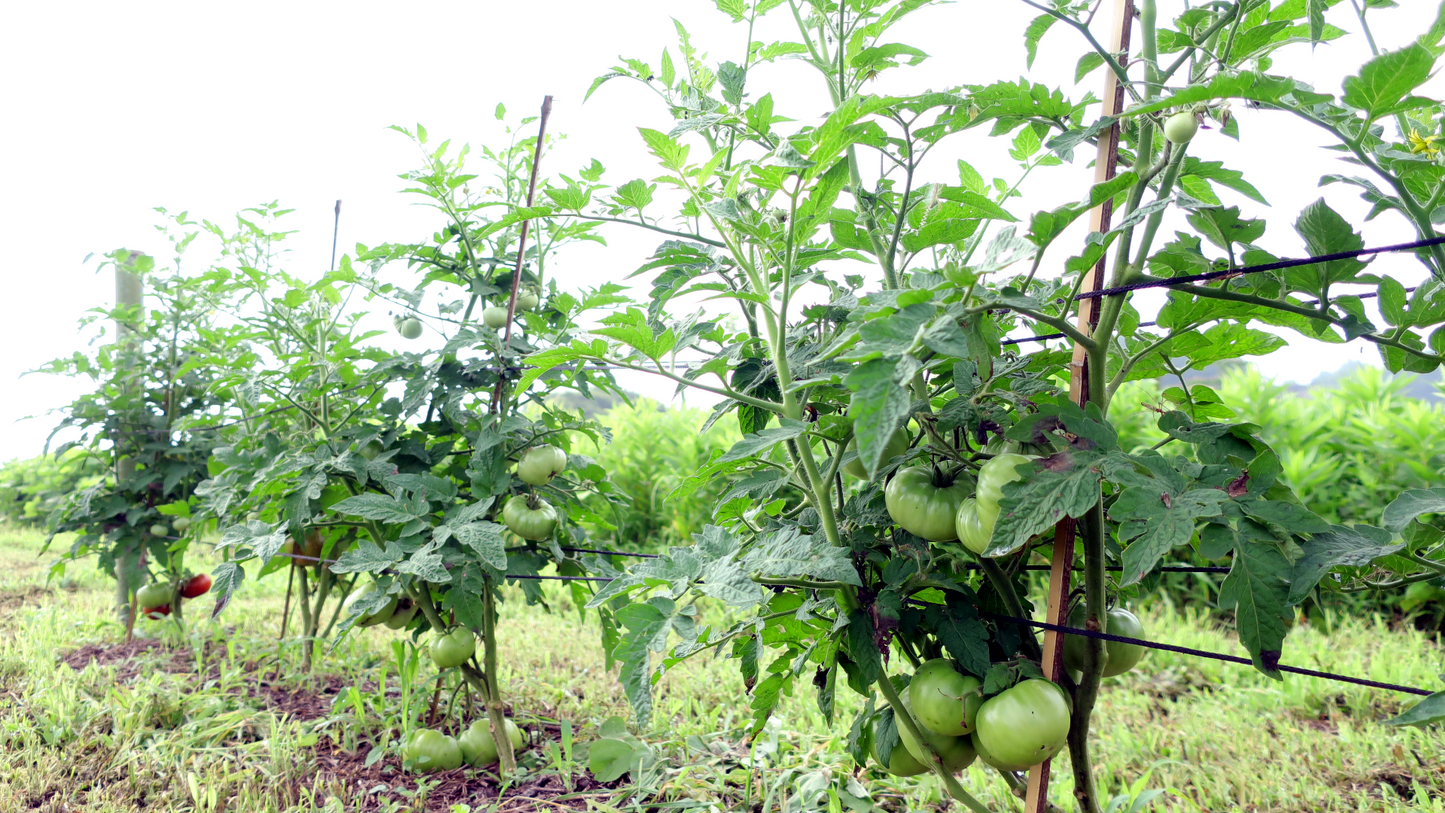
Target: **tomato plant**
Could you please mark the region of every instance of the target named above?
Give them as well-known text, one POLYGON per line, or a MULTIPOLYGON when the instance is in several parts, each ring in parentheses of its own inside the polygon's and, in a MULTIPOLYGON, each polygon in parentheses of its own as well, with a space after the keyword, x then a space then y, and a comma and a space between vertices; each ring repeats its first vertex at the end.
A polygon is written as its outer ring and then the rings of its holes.
MULTIPOLYGON (((545 218, 660 233, 661 245, 637 270, 653 287, 568 344, 530 354, 524 382, 598 363, 647 372, 721 399, 713 416, 735 412, 745 437, 691 475, 682 488, 731 476, 737 483, 691 546, 619 571, 594 558, 587 566, 612 578, 588 606, 627 609, 616 657, 636 715, 649 719, 653 681, 696 653, 728 647, 740 666, 757 734, 785 695, 810 682, 829 721, 841 685, 870 698, 849 732, 852 754, 909 774, 899 731, 939 758, 888 672, 896 662, 910 669, 943 657, 980 682, 975 743, 1015 789, 1018 771, 1068 747, 1079 809, 1098 813, 1088 734, 1108 659, 1102 640, 1086 639, 1057 685, 1043 680, 1038 636, 998 618, 1030 618, 1036 610, 1020 567, 1050 562, 1057 528, 1076 536, 1083 624, 1102 629, 1107 606, 1151 592, 1172 556, 1229 561, 1218 597, 1256 668, 1274 678, 1291 619, 1312 591, 1407 585, 1445 573, 1441 534, 1417 519, 1445 503, 1437 492, 1408 492, 1365 531, 1327 524, 1286 481, 1281 456, 1189 372, 1284 347, 1285 335, 1373 345, 1389 370, 1434 371, 1445 353, 1445 246, 1416 250, 1424 278, 1414 288, 1357 256, 1365 240, 1341 210, 1322 198, 1272 232, 1251 207, 1264 196, 1221 160, 1223 138, 1279 150, 1268 128, 1249 129, 1251 105, 1310 122, 1351 163, 1323 181, 1364 189, 1370 217, 1389 214, 1426 239, 1445 188, 1434 143, 1445 108, 1413 93, 1436 67, 1445 27, 1370 60, 1334 96, 1271 70, 1275 51, 1344 35, 1301 4, 1228 3, 1182 10, 1170 20, 1157 0, 1139 0, 1133 43, 1141 58, 1121 65, 1088 4, 1045 4, 1025 35, 1031 59, 1041 40, 1083 48, 1082 70, 1118 84, 1122 111, 1043 83, 1013 79, 884 96, 870 81, 928 57, 890 38, 903 18, 953 11, 909 2, 793 6, 776 21, 785 39, 750 44, 733 59, 707 65, 684 31, 660 68, 629 58, 593 82, 640 81, 660 97, 676 124, 638 134, 681 202, 639 193, 639 184, 584 175, 548 189, 545 218), (1147 406, 1165 439, 1153 449, 1122 448, 1109 406, 1126 381, 1162 378, 1178 383, 1147 406), (832 104, 824 118, 790 108, 764 84, 773 62, 787 55, 812 68, 832 104), (940 145, 964 132, 1003 139, 1012 163, 937 162, 940 145), (1055 166, 1118 166, 1087 188, 1043 181, 1055 166), (697 602, 720 598, 743 616, 720 628, 697 623, 697 602), (678 299, 691 293, 728 303, 734 318, 694 315, 678 299), (1296 256, 1336 256, 1317 265, 1271 268, 1279 240, 1296 256), (900 459, 894 433, 912 421, 919 439, 900 459), (684 375, 667 366, 681 349, 702 356, 684 375), (1124 283, 1161 287, 1151 300, 1120 288, 1124 283), (672 632, 679 637, 655 668, 650 659, 672 632), (841 477, 855 460, 868 480, 841 477)), ((982 809, 937 759, 928 760, 949 795, 973 810, 982 809)), ((723 12, 750 31, 775 6, 736 4, 723 12)))
MULTIPOLYGON (((116 611, 121 624, 128 625, 132 593, 151 576, 172 580, 182 576, 197 490, 207 476, 206 463, 219 434, 204 425, 207 416, 230 405, 232 397, 213 386, 222 373, 202 362, 215 344, 227 344, 236 333, 213 305, 225 301, 225 294, 183 264, 185 249, 196 235, 196 223, 161 211, 168 223, 161 229, 175 251, 175 267, 165 268, 149 255, 122 249, 107 255, 99 270, 111 269, 132 300, 84 319, 82 327, 104 316, 114 321, 114 342, 49 363, 38 372, 91 378, 96 388, 61 410, 64 416, 50 437, 66 439, 53 450, 57 456, 81 453, 106 476, 74 492, 49 518, 48 547, 59 533, 74 533, 73 543, 51 570, 52 578, 63 575, 66 564, 94 556, 98 567, 116 579, 116 611), (170 539, 172 526, 181 539, 170 539)), ((179 604, 174 619, 183 624, 179 604)))
MULTIPOLYGON (((613 305, 619 285, 576 294, 559 292, 546 276, 553 251, 590 236, 596 224, 553 220, 531 224, 530 242, 520 247, 527 182, 539 145, 534 137, 501 151, 481 150, 500 182, 496 188, 469 183, 468 150, 428 144, 427 131, 398 129, 421 147, 426 165, 407 177, 446 220, 428 242, 361 247, 318 281, 305 283, 284 274, 264 275, 249 255, 232 283, 247 290, 249 336, 282 363, 235 376, 235 384, 259 395, 254 410, 267 416, 215 453, 216 470, 205 488, 206 508, 223 517, 222 546, 228 560, 214 574, 219 611, 247 579, 283 570, 298 584, 306 667, 327 638, 365 627, 399 629, 414 646, 428 640, 441 685, 480 699, 494 731, 503 730, 497 607, 508 576, 530 576, 549 566, 581 567, 561 546, 587 542, 584 527, 611 527, 582 498, 603 509, 615 498, 604 469, 586 455, 569 454, 575 438, 605 439, 597 424, 555 405, 554 391, 618 392, 610 372, 581 369, 533 377, 521 370, 521 357, 566 344, 595 309, 613 305), (354 328, 361 313, 340 307, 354 293, 356 299, 386 305, 402 324, 414 318, 440 337, 434 347, 420 341, 395 354, 367 345, 354 328), (290 567, 288 552, 327 560, 290 567), (321 599, 346 595, 345 603, 322 612, 321 599), (514 285, 524 306, 507 318, 514 285)), ((546 600, 537 580, 514 579, 525 601, 546 600)), ((504 774, 516 769, 512 747, 503 744, 498 757, 504 774)), ((611 609, 599 610, 604 637, 618 635, 611 609)), ((581 581, 568 587, 579 607, 591 598, 591 590, 581 581)))

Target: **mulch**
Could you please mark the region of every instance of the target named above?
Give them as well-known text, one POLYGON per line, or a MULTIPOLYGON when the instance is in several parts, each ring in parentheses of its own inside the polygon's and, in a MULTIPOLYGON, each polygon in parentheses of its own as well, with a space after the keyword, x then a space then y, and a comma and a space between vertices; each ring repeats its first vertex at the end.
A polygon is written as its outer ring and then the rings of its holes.
MULTIPOLYGON (((463 804, 500 813, 588 809, 587 797, 607 796, 619 783, 600 783, 583 769, 571 776, 571 789, 556 772, 528 774, 504 787, 493 770, 467 768, 421 775, 404 772, 397 757, 390 755, 369 766, 365 763, 372 744, 363 742, 356 751, 346 751, 331 739, 323 736, 314 748, 314 785, 328 795, 342 796, 347 810, 359 813, 393 809, 397 803, 413 806, 407 809, 444 812, 463 804), (425 807, 414 807, 424 797, 425 807)), ((127 683, 158 670, 175 674, 190 674, 202 681, 219 677, 219 667, 211 667, 210 674, 196 675, 194 654, 188 649, 176 649, 154 639, 137 639, 127 644, 87 644, 58 658, 77 672, 92 664, 114 667, 117 683, 127 683)), ((248 662, 243 666, 259 678, 245 683, 245 698, 263 708, 299 721, 322 720, 331 714, 336 697, 351 684, 336 675, 317 675, 311 685, 303 688, 271 680, 259 662, 248 662)), ((533 739, 560 740, 558 725, 527 726, 533 739)), ((375 692, 375 685, 361 685, 362 692, 375 692)), ((533 749, 545 747, 534 742, 533 749)))

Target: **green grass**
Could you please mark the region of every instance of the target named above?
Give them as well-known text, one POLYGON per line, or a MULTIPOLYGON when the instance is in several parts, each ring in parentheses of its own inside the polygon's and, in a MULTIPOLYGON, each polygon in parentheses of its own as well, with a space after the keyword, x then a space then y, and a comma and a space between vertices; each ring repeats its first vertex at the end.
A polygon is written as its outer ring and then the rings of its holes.
MULTIPOLYGON (((278 664, 276 639, 286 574, 249 584, 217 622, 205 621, 206 600, 191 605, 190 649, 145 651, 135 659, 75 671, 56 657, 87 644, 112 645, 124 634, 111 619, 109 582, 97 572, 72 566, 69 589, 45 589, 49 557, 37 561, 37 534, 0 529, 0 811, 177 811, 185 813, 450 809, 436 802, 442 794, 386 768, 396 757, 384 756, 366 787, 347 786, 325 767, 342 750, 368 754, 375 743, 398 737, 406 719, 425 712, 434 668, 423 662, 413 683, 400 680, 395 645, 403 636, 380 628, 352 637, 320 660, 322 675, 299 674, 294 646, 278 664), (280 687, 303 692, 323 684, 359 687, 328 714, 305 722, 290 717, 254 694, 261 677, 273 674, 280 687)), ((1170 789, 1154 810, 1363 811, 1445 810, 1445 737, 1437 730, 1383 728, 1375 722, 1399 711, 1410 698, 1311 679, 1274 682, 1247 668, 1153 652, 1134 673, 1109 682, 1094 720, 1100 787, 1111 796, 1144 778, 1144 786, 1170 789)), ((894 779, 855 769, 844 753, 847 728, 861 700, 843 691, 834 725, 826 725, 805 680, 758 739, 746 743, 738 732, 750 717, 734 663, 701 657, 668 673, 659 684, 651 730, 640 732, 659 758, 633 785, 548 802, 472 800, 473 810, 647 809, 636 802, 694 803, 701 810, 797 810, 810 789, 838 795, 838 810, 923 810, 943 807, 936 781, 894 779)), ((511 600, 504 609, 505 685, 524 726, 568 720, 583 744, 609 716, 628 714, 615 677, 604 670, 594 623, 581 624, 564 591, 552 586, 552 613, 511 600)), ((1340 619, 1331 632, 1297 627, 1286 644, 1285 662, 1428 688, 1439 685, 1443 651, 1423 634, 1356 619, 1340 619)), ((1238 652, 1228 635, 1203 617, 1161 606, 1142 614, 1153 638, 1208 650, 1238 652)), ((963 783, 995 811, 1021 809, 995 773, 976 765, 963 774, 963 783)), ((537 747, 528 752, 519 781, 546 779, 568 755, 537 747)), ((1071 810, 1067 765, 1056 764, 1053 798, 1071 810)), ((146 623, 141 633, 174 639, 172 626, 146 623)), ((586 765, 581 747, 569 756, 586 765)))

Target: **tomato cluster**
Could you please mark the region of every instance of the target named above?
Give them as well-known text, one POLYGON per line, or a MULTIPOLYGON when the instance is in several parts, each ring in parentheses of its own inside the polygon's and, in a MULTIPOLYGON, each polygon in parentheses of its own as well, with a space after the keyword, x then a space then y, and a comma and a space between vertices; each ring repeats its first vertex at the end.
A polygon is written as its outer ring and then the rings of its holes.
POLYGON ((206 574, 197 574, 183 581, 178 586, 162 582, 152 581, 141 587, 136 594, 136 600, 144 617, 153 620, 159 620, 171 613, 173 594, 178 592, 180 599, 194 599, 209 592, 212 586, 212 577, 206 574))

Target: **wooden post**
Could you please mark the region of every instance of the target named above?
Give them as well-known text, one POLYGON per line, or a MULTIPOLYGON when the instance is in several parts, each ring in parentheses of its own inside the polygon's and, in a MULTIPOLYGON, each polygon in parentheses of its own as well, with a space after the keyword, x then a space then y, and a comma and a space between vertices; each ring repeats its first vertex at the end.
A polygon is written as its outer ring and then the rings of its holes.
MULTIPOLYGON (((1046 623, 1066 625, 1075 545, 1075 520, 1067 517, 1056 526, 1046 610, 1046 623)), ((1110 49, 1121 65, 1127 67, 1130 32, 1135 14, 1134 0, 1114 0, 1114 28, 1110 49)), ((1097 149, 1095 183, 1107 182, 1116 175, 1120 129, 1117 123, 1099 134, 1097 149)), ((1049 809, 1048 794, 1051 760, 1030 769, 1025 804, 1026 813, 1046 813, 1049 809)), ((1088 361, 1085 348, 1076 344, 1070 367, 1070 397, 1081 407, 1092 398, 1088 388, 1088 361)), ((1062 674, 1062 636, 1049 629, 1044 636, 1042 669, 1050 680, 1057 682, 1062 674)), ((1122 111, 1124 92, 1118 76, 1107 69, 1102 108, 1104 114, 1116 116, 1122 111)), ((1090 336, 1098 323, 1100 298, 1081 300, 1077 322, 1078 330, 1090 336)), ((1090 231, 1103 233, 1109 231, 1113 202, 1107 200, 1090 213, 1090 231)), ((1101 290, 1104 285, 1106 257, 1101 257, 1082 286, 1083 291, 1101 290)))
MULTIPOLYGON (((115 307, 133 307, 138 309, 143 306, 143 283, 136 271, 137 260, 147 255, 141 252, 130 252, 124 260, 114 264, 115 280, 115 307)), ((116 610, 118 619, 126 628, 129 641, 134 621, 134 613, 130 596, 131 590, 126 568, 127 551, 119 551, 115 561, 117 581, 116 610)), ((125 441, 129 430, 122 419, 120 428, 112 439, 116 458, 115 472, 117 487, 134 477, 136 463, 134 457, 125 453, 128 445, 125 441)), ((115 319, 116 343, 123 348, 121 363, 123 372, 131 366, 126 357, 138 344, 136 325, 121 319, 115 319)))

